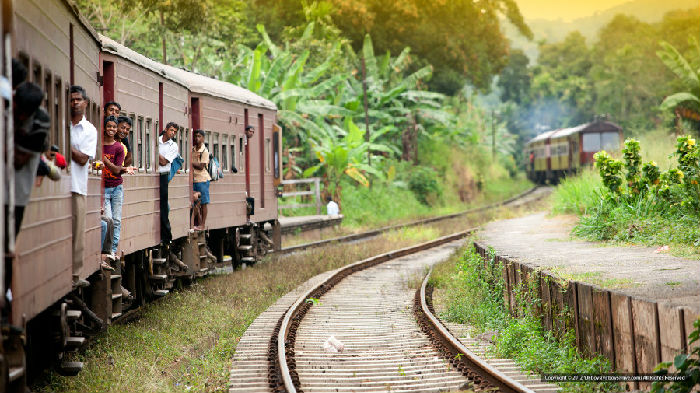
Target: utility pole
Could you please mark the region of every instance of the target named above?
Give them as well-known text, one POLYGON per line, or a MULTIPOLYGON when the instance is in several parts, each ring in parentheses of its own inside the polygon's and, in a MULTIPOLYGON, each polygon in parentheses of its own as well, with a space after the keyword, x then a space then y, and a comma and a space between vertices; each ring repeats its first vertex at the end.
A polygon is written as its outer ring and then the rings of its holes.
POLYGON ((495 161, 496 151, 496 147, 495 128, 495 110, 492 110, 492 156, 495 161))
POLYGON ((368 158, 368 166, 371 166, 371 149, 369 148, 370 134, 369 124, 367 92, 366 73, 365 58, 363 54, 362 61, 362 77, 364 105, 365 120, 365 124, 366 130, 365 139, 368 145, 367 160, 368 158))

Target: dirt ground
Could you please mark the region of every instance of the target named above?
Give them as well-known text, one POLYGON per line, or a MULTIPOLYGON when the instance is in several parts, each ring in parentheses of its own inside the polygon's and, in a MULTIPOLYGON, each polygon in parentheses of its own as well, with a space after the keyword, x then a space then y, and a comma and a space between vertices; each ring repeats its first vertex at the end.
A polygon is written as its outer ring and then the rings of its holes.
POLYGON ((655 253, 655 248, 632 246, 625 247, 615 246, 607 246, 601 243, 583 241, 571 239, 570 233, 576 221, 576 216, 560 216, 549 218, 544 211, 523 217, 492 222, 486 225, 479 235, 485 244, 494 248, 501 255, 507 255, 534 267, 540 267, 563 278, 594 284, 606 288, 613 289, 638 297, 676 305, 690 306, 696 312, 700 312, 700 261, 675 257, 664 253, 655 253))

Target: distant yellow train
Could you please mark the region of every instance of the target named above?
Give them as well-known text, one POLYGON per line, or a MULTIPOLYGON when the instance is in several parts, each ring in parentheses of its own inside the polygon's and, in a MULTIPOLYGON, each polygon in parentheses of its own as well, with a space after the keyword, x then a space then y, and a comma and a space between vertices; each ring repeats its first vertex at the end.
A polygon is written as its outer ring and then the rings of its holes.
POLYGON ((548 131, 538 135, 526 143, 525 150, 526 167, 528 178, 532 181, 539 184, 551 183, 555 184, 564 176, 575 173, 584 167, 593 164, 593 155, 597 152, 603 150, 610 152, 618 152, 623 140, 622 127, 606 120, 596 119, 595 121, 573 127, 548 131))

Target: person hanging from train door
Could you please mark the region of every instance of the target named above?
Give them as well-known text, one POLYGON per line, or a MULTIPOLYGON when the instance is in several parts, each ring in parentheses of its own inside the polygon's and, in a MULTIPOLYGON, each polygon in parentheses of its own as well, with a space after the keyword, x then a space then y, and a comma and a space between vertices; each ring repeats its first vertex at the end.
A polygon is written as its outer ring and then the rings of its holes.
POLYGON ((114 138, 117 133, 118 121, 116 117, 112 116, 108 116, 104 120, 103 154, 102 158, 105 167, 102 172, 102 179, 104 187, 104 214, 113 221, 113 232, 112 247, 110 251, 111 255, 116 255, 120 238, 122 209, 124 197, 122 173, 134 174, 133 168, 128 168, 124 166, 124 162, 125 154, 123 145, 114 138))
POLYGON ((70 133, 71 149, 71 194, 72 198, 73 266, 73 285, 79 287, 84 287, 90 285, 87 281, 80 279, 79 274, 83 264, 84 236, 85 229, 86 203, 88 176, 88 161, 95 158, 97 147, 97 129, 86 119, 85 114, 89 99, 84 87, 73 85, 70 89, 71 121, 70 133))
POLYGON ((158 140, 159 154, 158 161, 159 165, 158 170, 160 178, 160 218, 161 240, 165 243, 170 243, 172 240, 172 236, 169 218, 168 191, 168 185, 171 168, 171 164, 178 155, 178 147, 173 138, 179 127, 175 122, 168 122, 165 127, 164 130, 158 140))
POLYGON ((209 152, 204 143, 205 132, 199 129, 194 131, 195 143, 192 148, 191 161, 193 176, 193 191, 200 193, 199 202, 199 225, 193 228, 200 230, 205 230, 207 214, 207 206, 210 201, 210 196, 209 189, 211 177, 208 172, 209 158, 209 152))

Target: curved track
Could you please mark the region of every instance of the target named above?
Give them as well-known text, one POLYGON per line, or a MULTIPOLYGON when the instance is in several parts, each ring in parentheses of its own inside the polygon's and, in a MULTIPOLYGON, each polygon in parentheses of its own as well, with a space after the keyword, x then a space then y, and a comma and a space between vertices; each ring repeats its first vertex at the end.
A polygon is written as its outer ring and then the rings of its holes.
MULTIPOLYGON (((415 289, 408 288, 407 282, 419 283, 429 266, 446 258, 471 231, 464 231, 422 244, 373 257, 315 277, 278 301, 252 324, 237 349, 231 374, 231 392, 270 391, 288 392, 443 391, 470 388, 478 390, 495 387, 501 391, 529 391, 513 380, 509 385, 517 389, 508 389, 465 367, 459 356, 445 356, 448 351, 423 331, 426 324, 417 322, 414 306, 415 289), (343 352, 329 353, 322 345, 332 335, 345 345, 343 352), (269 351, 261 352, 266 343, 269 351)), ((546 192, 530 192, 492 206, 513 205, 524 199, 530 202, 540 199, 546 192)))

